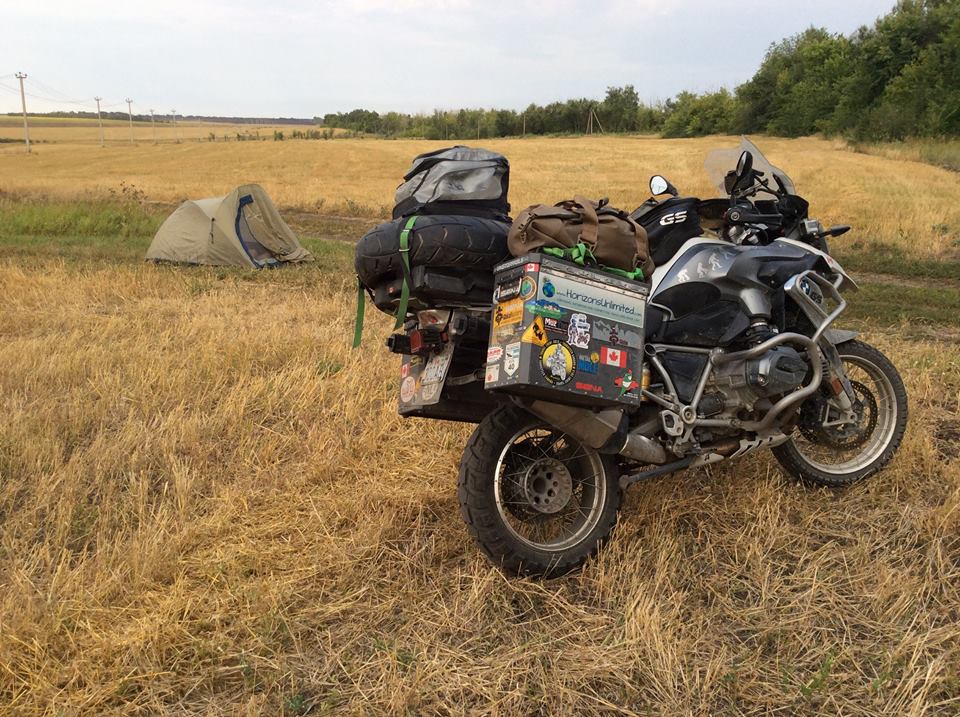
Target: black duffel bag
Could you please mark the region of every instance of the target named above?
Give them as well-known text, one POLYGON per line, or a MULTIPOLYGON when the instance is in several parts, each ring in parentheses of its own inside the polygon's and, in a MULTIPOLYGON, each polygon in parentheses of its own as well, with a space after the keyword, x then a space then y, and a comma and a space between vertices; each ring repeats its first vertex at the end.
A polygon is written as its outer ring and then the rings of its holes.
POLYGON ((456 146, 418 155, 395 192, 395 205, 392 216, 396 219, 413 215, 466 215, 490 218, 509 222, 510 205, 507 200, 509 184, 509 163, 505 156, 488 150, 463 146, 456 146))

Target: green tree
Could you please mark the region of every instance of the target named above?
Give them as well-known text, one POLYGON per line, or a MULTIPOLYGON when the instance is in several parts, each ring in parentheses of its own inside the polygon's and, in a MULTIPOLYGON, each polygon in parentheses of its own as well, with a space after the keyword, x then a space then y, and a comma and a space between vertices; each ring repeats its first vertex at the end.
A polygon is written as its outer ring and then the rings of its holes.
POLYGON ((605 130, 609 132, 631 132, 637 130, 637 113, 639 106, 639 97, 633 85, 627 85, 623 87, 608 87, 605 98, 596 110, 605 130))
POLYGON ((713 134, 729 133, 735 118, 736 110, 735 99, 728 90, 722 89, 717 92, 699 95, 684 91, 674 99, 666 104, 667 115, 662 126, 662 134, 667 137, 689 137, 713 134))
POLYGON ((790 136, 797 136, 818 131, 829 131, 833 126, 833 115, 840 98, 849 52, 849 41, 841 36, 832 35, 823 29, 810 28, 804 32, 773 45, 768 51, 759 69, 751 80, 737 88, 738 107, 735 128, 743 132, 765 132, 790 136))
POLYGON ((960 44, 960 4, 953 0, 901 0, 892 12, 878 20, 872 28, 861 28, 851 40, 851 62, 842 90, 842 96, 835 113, 834 127, 862 139, 894 139, 909 136, 956 134, 958 130, 956 121, 960 83, 958 56, 960 44))

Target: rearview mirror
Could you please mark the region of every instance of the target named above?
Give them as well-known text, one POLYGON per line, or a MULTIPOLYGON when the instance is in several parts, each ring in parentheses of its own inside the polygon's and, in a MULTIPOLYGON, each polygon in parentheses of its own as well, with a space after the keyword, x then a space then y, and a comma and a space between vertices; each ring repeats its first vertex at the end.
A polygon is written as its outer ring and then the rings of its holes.
POLYGON ((650 179, 649 183, 650 191, 653 196, 657 196, 665 194, 670 194, 673 196, 677 196, 678 192, 674 186, 664 177, 660 175, 653 175, 650 179))
POLYGON ((729 172, 725 175, 724 185, 727 192, 732 195, 738 190, 744 190, 749 189, 752 185, 754 180, 753 165, 753 156, 748 150, 741 153, 736 166, 736 169, 729 172))
POLYGON ((740 156, 736 168, 736 175, 738 183, 746 177, 751 172, 753 165, 753 158, 752 153, 748 151, 743 151, 740 156))

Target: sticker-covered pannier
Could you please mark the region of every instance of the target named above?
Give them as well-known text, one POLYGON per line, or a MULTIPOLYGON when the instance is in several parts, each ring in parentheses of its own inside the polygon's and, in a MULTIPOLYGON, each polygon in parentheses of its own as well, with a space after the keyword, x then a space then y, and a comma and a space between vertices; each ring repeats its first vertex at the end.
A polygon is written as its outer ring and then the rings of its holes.
POLYGON ((644 361, 644 319, 648 287, 645 283, 624 279, 594 268, 584 267, 540 253, 532 253, 497 266, 484 388, 573 405, 596 406, 639 403, 644 361))

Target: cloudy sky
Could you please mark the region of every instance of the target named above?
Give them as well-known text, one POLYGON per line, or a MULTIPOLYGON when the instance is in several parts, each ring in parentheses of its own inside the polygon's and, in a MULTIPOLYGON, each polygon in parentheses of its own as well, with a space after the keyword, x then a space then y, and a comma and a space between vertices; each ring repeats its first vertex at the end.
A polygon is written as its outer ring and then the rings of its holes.
POLYGON ((580 96, 602 97, 607 86, 633 83, 643 100, 664 99, 684 89, 702 91, 735 86, 750 77, 770 44, 814 24, 847 34, 890 10, 895 0, 536 0, 165 0, 161 3, 124 0, 8 0, 0 14, 0 111, 20 110, 14 71, 27 72, 28 110, 93 109, 92 96, 102 95, 107 106, 119 107, 126 96, 133 98, 135 111, 176 109, 187 114, 306 117, 359 107, 377 110, 425 111, 466 106, 523 108, 526 104, 580 96))

